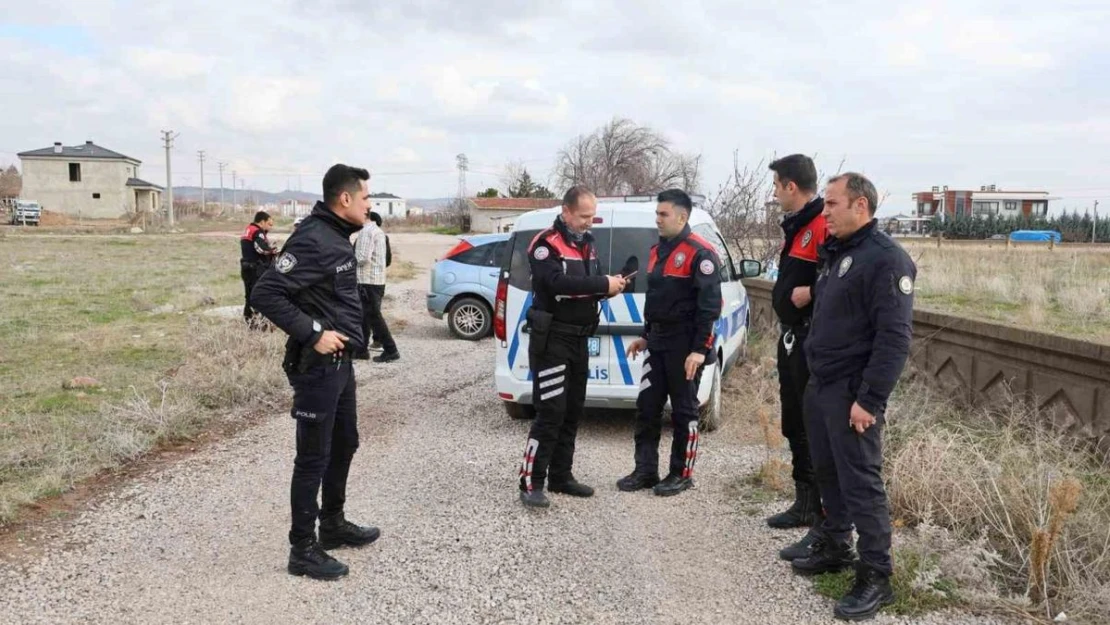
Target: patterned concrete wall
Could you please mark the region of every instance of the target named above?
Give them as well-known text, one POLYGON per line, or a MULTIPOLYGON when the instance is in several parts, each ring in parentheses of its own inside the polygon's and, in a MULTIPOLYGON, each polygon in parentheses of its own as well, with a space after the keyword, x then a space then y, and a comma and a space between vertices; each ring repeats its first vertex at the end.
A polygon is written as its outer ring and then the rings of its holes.
MULTIPOLYGON (((944 314, 915 310, 914 315, 914 340, 911 358, 918 369, 927 375, 940 387, 971 402, 988 402, 1005 399, 1011 393, 1029 397, 1046 416, 1080 437, 1100 441, 1104 449, 1110 449, 1110 346, 1072 339, 944 314)), ((751 302, 753 327, 773 328, 775 318, 771 305, 771 283, 764 280, 744 280, 751 302)))

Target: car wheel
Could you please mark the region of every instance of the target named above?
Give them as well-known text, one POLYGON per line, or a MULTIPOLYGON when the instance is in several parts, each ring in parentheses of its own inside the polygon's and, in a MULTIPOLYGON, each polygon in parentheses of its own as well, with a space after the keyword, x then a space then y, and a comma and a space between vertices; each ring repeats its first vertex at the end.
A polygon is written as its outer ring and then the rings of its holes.
POLYGON ((714 366, 711 381, 712 385, 709 397, 705 405, 699 408, 699 428, 703 431, 710 432, 716 430, 719 426, 721 422, 721 391, 722 381, 721 366, 722 362, 718 361, 717 366, 714 366))
POLYGON ((516 420, 534 419, 536 413, 533 405, 506 401, 504 402, 505 409, 509 417, 516 420))
POLYGON ((449 309, 448 324, 451 331, 457 338, 468 340, 478 340, 484 337, 490 332, 492 325, 492 317, 490 309, 486 303, 475 298, 467 297, 456 301, 449 309))

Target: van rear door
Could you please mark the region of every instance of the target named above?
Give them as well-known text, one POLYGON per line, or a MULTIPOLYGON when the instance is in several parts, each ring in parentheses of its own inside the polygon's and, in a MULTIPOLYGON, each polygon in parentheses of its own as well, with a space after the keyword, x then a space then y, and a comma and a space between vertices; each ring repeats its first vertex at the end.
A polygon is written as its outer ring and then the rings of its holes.
POLYGON ((615 274, 632 264, 638 265, 638 272, 622 294, 604 302, 602 315, 608 322, 606 327, 608 334, 606 342, 610 344, 611 361, 610 366, 615 384, 639 385, 644 356, 631 361, 626 355, 628 344, 640 336, 643 330, 643 315, 647 286, 647 267, 651 247, 657 243, 659 238, 654 222, 654 204, 634 205, 614 209, 610 226, 611 240, 610 265, 603 268, 606 273, 615 274))

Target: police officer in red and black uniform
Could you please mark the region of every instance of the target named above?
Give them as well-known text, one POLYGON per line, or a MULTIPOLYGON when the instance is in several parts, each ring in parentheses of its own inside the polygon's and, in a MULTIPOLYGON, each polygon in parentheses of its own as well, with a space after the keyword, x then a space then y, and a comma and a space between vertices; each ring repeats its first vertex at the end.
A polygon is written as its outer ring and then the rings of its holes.
POLYGON ((912 335, 913 289, 917 269, 907 253, 889 236, 877 228, 874 216, 878 200, 875 186, 861 174, 847 173, 831 179, 825 191, 825 215, 830 238, 821 251, 821 267, 815 287, 813 318, 805 349, 811 375, 804 398, 804 412, 810 450, 826 513, 821 537, 809 556, 792 561, 793 570, 803 574, 816 574, 856 567, 855 584, 834 608, 834 615, 845 620, 863 620, 895 600, 889 579, 892 573, 890 512, 882 476, 882 431, 887 403, 908 359, 912 335), (850 540, 853 524, 858 534, 858 563, 850 540))
POLYGON ((656 223, 661 236, 660 241, 651 251, 648 268, 644 334, 629 346, 628 355, 634 358, 642 351, 648 350, 638 397, 635 438, 635 471, 618 481, 618 489, 628 492, 650 488, 659 496, 676 495, 693 486, 692 476, 698 448, 698 408, 697 393, 703 365, 715 363, 715 327, 722 308, 719 259, 711 244, 691 231, 688 222, 693 206, 690 196, 682 190, 671 189, 657 196, 656 223), (673 440, 667 477, 660 482, 658 449, 661 436, 661 416, 668 396, 672 407, 673 440))
POLYGON ((274 225, 272 217, 264 211, 258 211, 252 223, 247 226, 240 238, 241 252, 241 276, 245 290, 245 304, 243 314, 245 321, 254 327, 256 314, 250 303, 251 291, 264 270, 269 266, 274 256, 277 252, 269 242, 267 235, 274 225))
POLYGON ((593 238, 590 233, 597 204, 595 196, 584 187, 576 186, 565 193, 561 213, 551 227, 538 233, 528 248, 534 296, 532 305, 527 314, 529 339, 529 363, 533 378, 533 401, 536 411, 519 473, 521 502, 530 507, 547 507, 551 504, 544 493, 545 480, 550 491, 580 497, 590 497, 594 492, 592 488, 577 481, 571 472, 578 424, 583 412, 588 378, 588 339, 598 329, 599 300, 618 294, 625 286, 625 278, 601 274, 593 238))
MULTIPOLYGON (((773 306, 780 323, 777 359, 781 412, 781 432, 788 442, 791 453, 795 498, 790 508, 767 519, 768 526, 783 529, 819 525, 822 517, 820 494, 812 466, 803 417, 803 398, 809 375, 803 347, 809 332, 812 312, 812 290, 817 274, 818 248, 826 241, 826 230, 823 199, 817 195, 817 171, 812 159, 802 154, 793 154, 774 161, 768 166, 774 173, 774 194, 785 214, 782 224, 784 242, 779 261, 779 273, 772 292, 773 306)), ((787 561, 806 556, 819 534, 814 528, 799 542, 781 551, 780 556, 787 561)))

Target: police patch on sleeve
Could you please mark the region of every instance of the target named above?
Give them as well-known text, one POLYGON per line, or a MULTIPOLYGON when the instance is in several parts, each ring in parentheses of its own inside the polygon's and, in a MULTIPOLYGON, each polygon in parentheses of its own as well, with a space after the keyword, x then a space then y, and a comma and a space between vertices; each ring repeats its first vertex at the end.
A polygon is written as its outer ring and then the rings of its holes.
POLYGON ((709 259, 704 259, 699 265, 699 271, 703 274, 708 276, 713 275, 715 269, 715 265, 713 261, 709 259))
POLYGON ((542 261, 549 257, 550 251, 547 247, 542 245, 538 245, 535 249, 533 253, 534 259, 542 261))
POLYGON ((275 265, 275 270, 282 274, 287 274, 295 267, 298 261, 296 257, 291 253, 285 251, 278 259, 275 265))
POLYGON ((913 292, 913 280, 908 276, 903 276, 899 279, 898 286, 900 291, 904 294, 908 295, 913 292))

